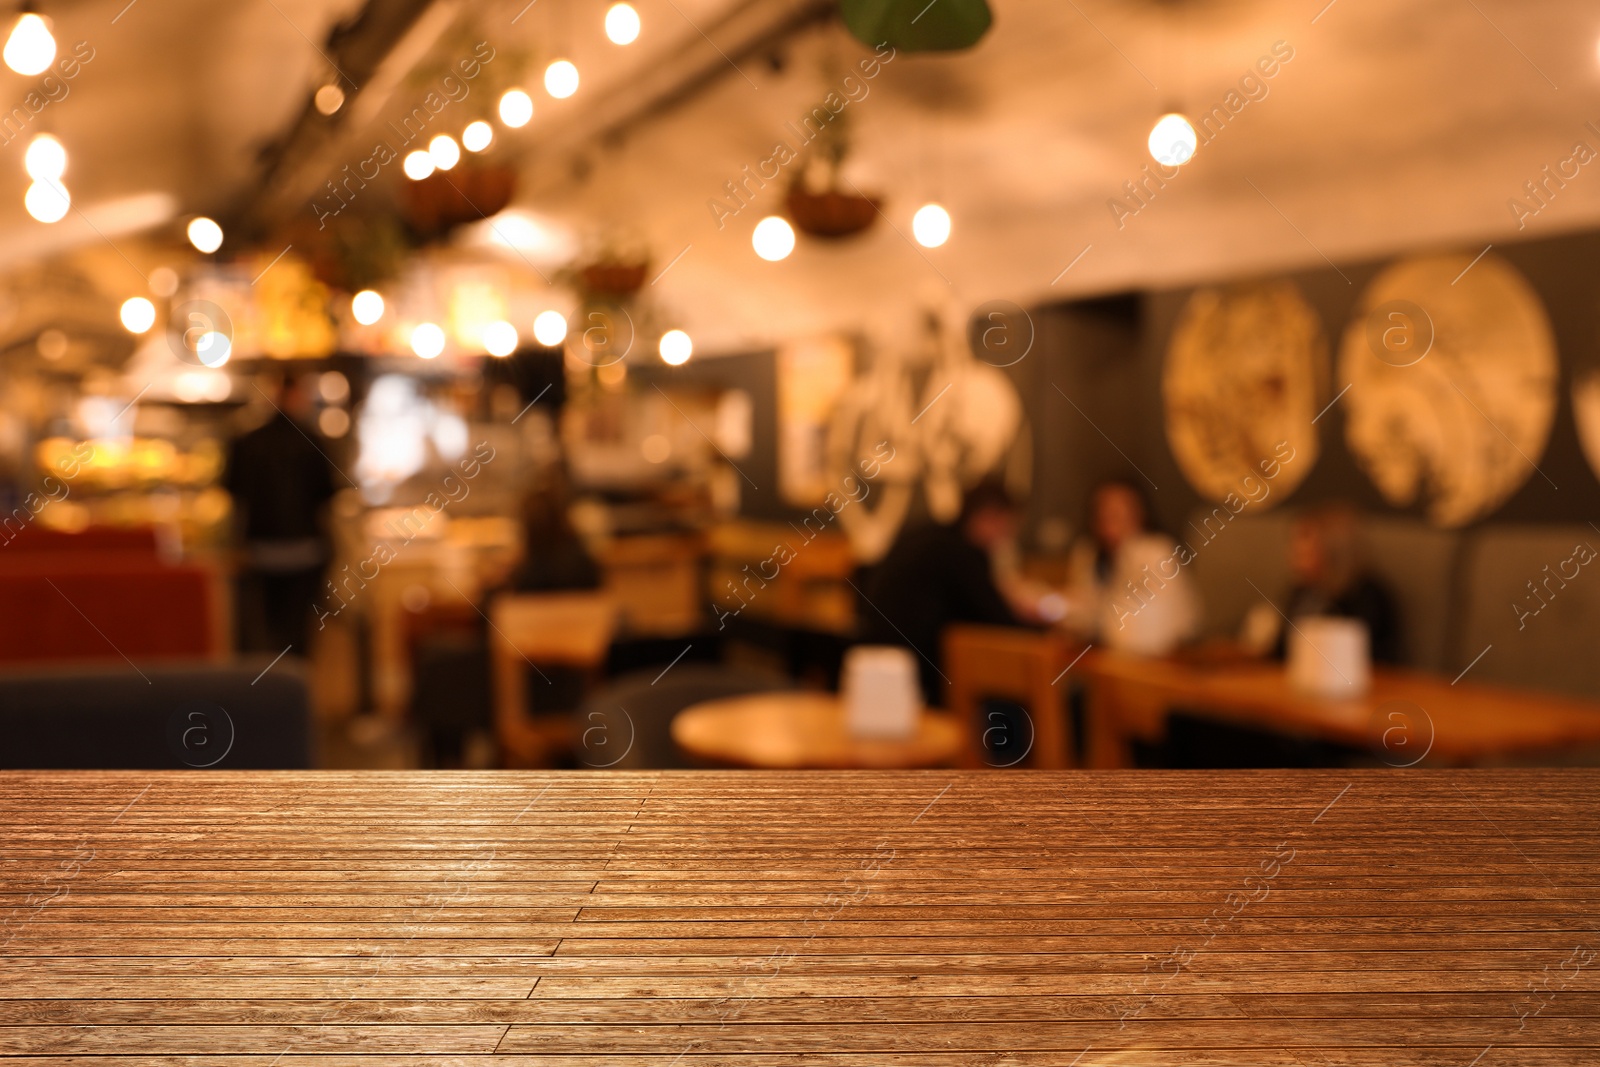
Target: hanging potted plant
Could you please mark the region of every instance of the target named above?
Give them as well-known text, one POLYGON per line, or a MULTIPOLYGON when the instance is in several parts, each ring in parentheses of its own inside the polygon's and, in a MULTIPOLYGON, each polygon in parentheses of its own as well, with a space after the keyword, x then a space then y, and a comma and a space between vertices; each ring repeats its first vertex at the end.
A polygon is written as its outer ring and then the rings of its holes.
POLYGON ((797 228, 811 236, 834 239, 856 235, 868 229, 880 213, 882 203, 876 198, 868 196, 842 181, 840 171, 850 151, 850 119, 848 110, 833 112, 821 104, 811 112, 832 116, 821 125, 809 158, 790 185, 786 199, 787 212, 797 228))

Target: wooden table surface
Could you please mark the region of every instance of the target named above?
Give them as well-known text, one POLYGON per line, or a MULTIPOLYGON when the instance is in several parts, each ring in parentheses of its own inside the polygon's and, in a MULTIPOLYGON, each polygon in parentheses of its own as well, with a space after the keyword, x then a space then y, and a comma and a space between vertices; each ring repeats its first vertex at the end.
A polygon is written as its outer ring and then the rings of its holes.
POLYGON ((682 710, 671 722, 672 739, 681 749, 702 761, 733 767, 766 769, 899 770, 955 765, 965 743, 964 731, 953 715, 924 711, 914 734, 905 738, 856 737, 849 731, 842 700, 837 695, 808 691, 773 691, 707 701, 682 710))
POLYGON ((1409 766, 1426 758, 1433 764, 1464 764, 1519 753, 1549 753, 1572 747, 1600 744, 1600 701, 1555 693, 1462 681, 1418 671, 1376 668, 1369 692, 1356 699, 1329 698, 1296 691, 1281 664, 1200 665, 1173 660, 1138 658, 1097 649, 1087 655, 1079 669, 1091 687, 1085 765, 1101 769, 1131 766, 1127 743, 1132 736, 1154 740, 1165 732, 1165 714, 1177 708, 1240 724, 1292 734, 1299 734, 1367 749, 1389 766, 1409 766))
POLYGON ((1550 1067, 1600 1062, 1600 770, 1340 772, 458 773, 0 773, 0 1061, 19 1064, 462 1065, 721 1067, 1265 1065, 1550 1067))

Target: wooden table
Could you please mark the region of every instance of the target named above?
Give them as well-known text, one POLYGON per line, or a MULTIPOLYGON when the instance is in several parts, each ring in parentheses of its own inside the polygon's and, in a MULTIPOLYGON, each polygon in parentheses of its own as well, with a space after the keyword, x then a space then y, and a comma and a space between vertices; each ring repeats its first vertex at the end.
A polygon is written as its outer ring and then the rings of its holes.
POLYGON ((0 773, 0 888, 6 902, 0 952, 0 1054, 19 1064, 213 1064, 348 1067, 519 1064, 529 1067, 873 1067, 1281 1065, 1356 1067, 1558 1066, 1600 1062, 1600 771, 1313 772, 495 773, 0 773))
POLYGON ((963 731, 954 716, 929 712, 922 714, 916 734, 904 739, 864 738, 853 735, 847 728, 844 708, 839 697, 826 693, 786 691, 754 694, 705 702, 686 708, 673 719, 671 730, 674 743, 697 759, 725 766, 765 769, 910 769, 948 766, 956 762, 964 745, 963 731))
POLYGON ((1092 768, 1130 767, 1129 742, 1134 738, 1157 739, 1164 734, 1167 715, 1177 707, 1229 722, 1366 748, 1390 766, 1409 766, 1425 759, 1431 764, 1466 764, 1522 753, 1547 753, 1574 746, 1600 744, 1600 703, 1551 693, 1460 681, 1454 685, 1444 677, 1413 671, 1376 669, 1370 692, 1360 699, 1331 699, 1305 694, 1290 686, 1282 665, 1243 664, 1211 666, 1131 657, 1095 648, 1074 671, 1088 680, 1085 763, 1092 768))

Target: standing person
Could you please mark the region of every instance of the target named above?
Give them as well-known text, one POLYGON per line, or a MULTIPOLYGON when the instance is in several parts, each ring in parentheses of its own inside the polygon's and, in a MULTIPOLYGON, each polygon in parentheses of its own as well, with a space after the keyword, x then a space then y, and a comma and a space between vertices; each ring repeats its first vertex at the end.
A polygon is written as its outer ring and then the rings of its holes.
POLYGON ((1194 635, 1198 622, 1198 598, 1187 575, 1174 565, 1176 542, 1151 528, 1149 508, 1143 493, 1132 483, 1114 479, 1095 486, 1089 497, 1088 535, 1074 547, 1069 564, 1067 626, 1083 637, 1117 649, 1147 655, 1164 655, 1194 635))
POLYGON ((1019 604, 1014 607, 999 587, 994 576, 993 554, 1015 534, 1018 509, 1001 483, 987 480, 966 491, 958 520, 952 525, 928 524, 904 529, 867 581, 860 613, 862 639, 869 643, 909 646, 918 654, 921 686, 928 704, 942 704, 941 643, 943 629, 956 622, 1019 626, 1019 604))
POLYGON ((301 422, 312 406, 304 379, 280 376, 263 388, 275 410, 265 423, 235 439, 230 449, 224 485, 232 496, 243 559, 239 577, 240 643, 242 650, 280 652, 288 648, 306 656, 311 613, 330 554, 323 510, 334 490, 330 463, 301 422))

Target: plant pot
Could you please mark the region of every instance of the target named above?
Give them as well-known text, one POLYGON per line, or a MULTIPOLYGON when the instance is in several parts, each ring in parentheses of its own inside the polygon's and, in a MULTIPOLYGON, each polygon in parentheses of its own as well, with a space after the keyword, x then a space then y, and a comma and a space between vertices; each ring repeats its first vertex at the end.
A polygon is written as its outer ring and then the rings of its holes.
POLYGON ((420 181, 407 181, 401 188, 400 202, 405 220, 412 230, 425 240, 439 239, 458 226, 490 217, 505 208, 512 198, 516 184, 516 170, 507 165, 464 164, 449 171, 437 171, 420 181))
POLYGON ((786 205, 790 217, 798 229, 811 236, 833 239, 848 237, 864 232, 872 225, 879 213, 880 203, 877 199, 831 189, 820 192, 811 192, 799 186, 792 186, 787 194, 786 205))

